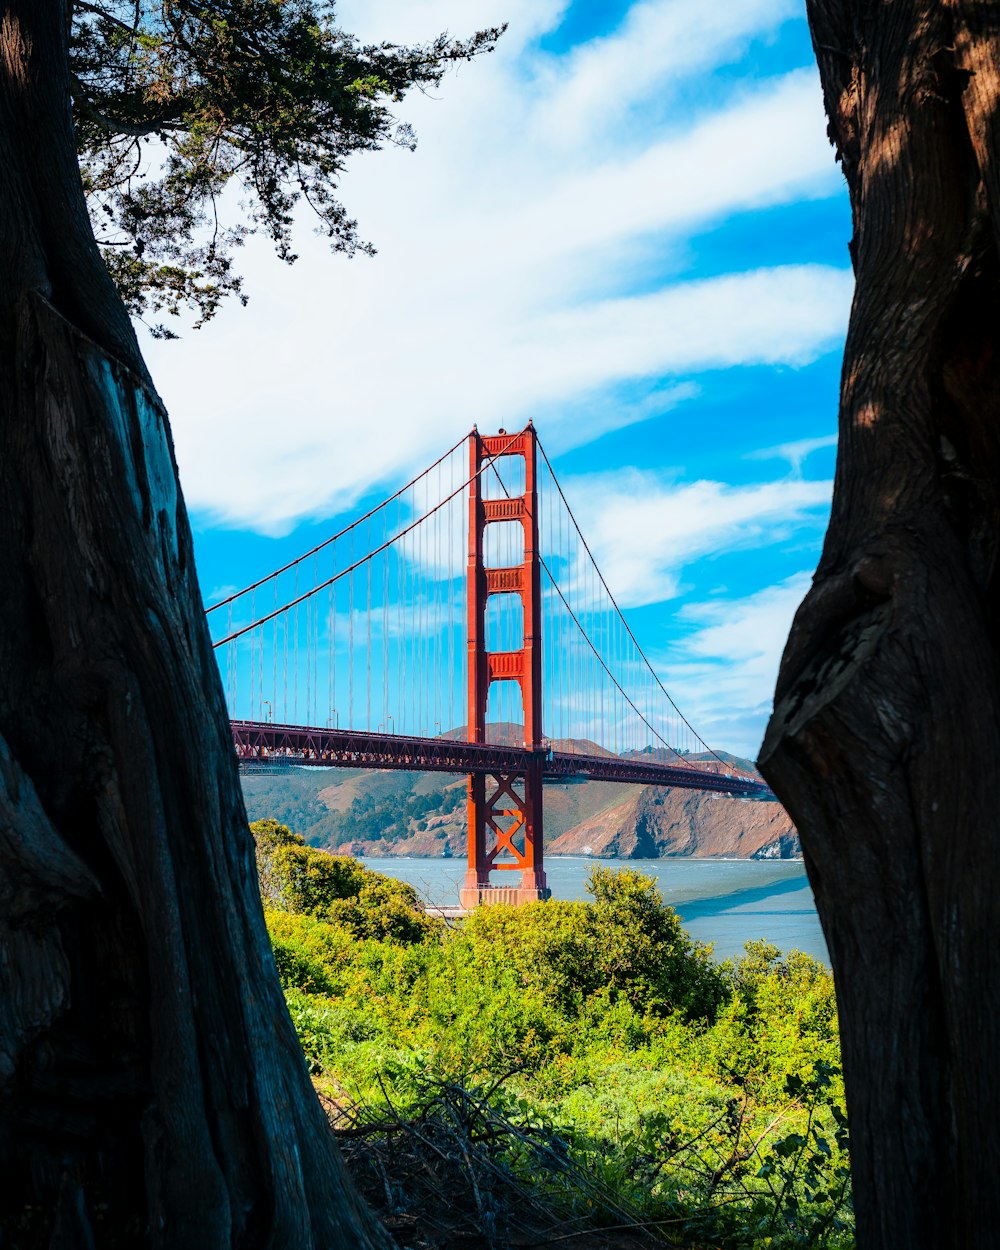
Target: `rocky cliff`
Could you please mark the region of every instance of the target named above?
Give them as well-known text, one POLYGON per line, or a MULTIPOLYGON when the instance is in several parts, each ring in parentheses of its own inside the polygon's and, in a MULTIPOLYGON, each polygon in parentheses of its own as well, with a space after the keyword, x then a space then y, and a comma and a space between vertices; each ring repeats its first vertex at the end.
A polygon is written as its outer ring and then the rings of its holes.
POLYGON ((655 858, 665 856, 716 856, 750 858, 786 858, 800 854, 797 833, 779 803, 737 799, 702 792, 646 787, 612 807, 584 819, 548 843, 548 854, 580 854, 619 858, 655 858))

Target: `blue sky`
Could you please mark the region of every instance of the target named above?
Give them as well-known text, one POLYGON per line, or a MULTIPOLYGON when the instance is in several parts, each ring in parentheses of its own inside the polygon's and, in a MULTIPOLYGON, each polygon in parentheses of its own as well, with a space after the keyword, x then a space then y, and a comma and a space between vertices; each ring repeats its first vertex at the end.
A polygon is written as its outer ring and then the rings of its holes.
POLYGON ((342 185, 343 200, 379 253, 374 259, 332 257, 303 216, 296 265, 284 267, 258 239, 244 250, 249 308, 228 307, 206 329, 144 348, 171 415, 205 598, 252 580, 317 541, 433 459, 476 421, 484 432, 534 420, 607 578, 681 708, 713 745, 753 755, 763 734, 783 638, 819 555, 833 476, 839 363, 851 296, 849 205, 829 147, 802 4, 779 0, 648 0, 643 3, 542 0, 349 0, 338 7, 341 24, 366 39, 420 40, 446 28, 456 35, 505 20, 511 23, 497 53, 453 72, 433 95, 417 95, 399 108, 418 133, 417 152, 389 151, 355 158, 342 185))

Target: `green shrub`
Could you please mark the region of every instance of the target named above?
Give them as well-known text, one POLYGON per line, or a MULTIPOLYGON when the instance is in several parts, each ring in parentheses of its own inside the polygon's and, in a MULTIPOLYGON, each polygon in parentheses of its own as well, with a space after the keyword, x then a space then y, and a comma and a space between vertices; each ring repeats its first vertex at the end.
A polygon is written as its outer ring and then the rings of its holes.
POLYGON ((415 890, 405 883, 372 871, 351 857, 333 855, 306 845, 303 838, 273 819, 252 822, 260 891, 265 907, 321 917, 346 928, 356 937, 407 943, 420 942, 440 929, 440 923, 426 916, 415 890))
POLYGON ((393 1118, 427 1098, 428 1081, 473 1090, 526 1128, 541 1126, 568 1161, 564 1179, 525 1177, 567 1205, 574 1218, 590 1200, 568 1188, 565 1177, 587 1175, 610 1203, 685 1240, 735 1250, 813 1245, 846 1250, 851 1244, 849 1179, 834 990, 828 969, 806 955, 751 942, 743 959, 716 965, 708 948, 690 939, 650 878, 596 867, 588 882, 593 901, 483 907, 451 929, 425 917, 413 888, 370 871, 356 861, 315 851, 276 821, 255 825, 268 927, 286 996, 311 1069, 354 1100, 393 1118))
POLYGON ((349 936, 314 917, 299 915, 274 909, 264 911, 280 979, 286 992, 292 989, 312 994, 331 996, 343 994, 350 980, 349 970, 353 960, 352 944, 349 936))
POLYGON ((427 916, 422 907, 415 889, 407 883, 364 869, 366 875, 357 893, 334 901, 321 912, 329 920, 345 927, 356 937, 402 944, 421 942, 439 931, 442 923, 427 916))
POLYGON ((811 956, 793 950, 784 959, 776 947, 763 942, 748 942, 746 957, 724 967, 731 989, 729 1000, 708 1040, 714 1068, 739 1080, 759 1096, 774 1102, 781 1098, 789 1074, 807 1080, 818 1060, 835 1069, 840 1064, 834 986, 828 970, 811 956))
POLYGON ((594 900, 592 912, 598 942, 594 952, 605 984, 622 989, 634 1003, 664 1013, 677 1010, 690 1020, 712 1020, 728 994, 725 978, 711 961, 711 949, 689 938, 673 908, 665 904, 654 880, 634 870, 615 872, 595 864, 586 885, 594 900))

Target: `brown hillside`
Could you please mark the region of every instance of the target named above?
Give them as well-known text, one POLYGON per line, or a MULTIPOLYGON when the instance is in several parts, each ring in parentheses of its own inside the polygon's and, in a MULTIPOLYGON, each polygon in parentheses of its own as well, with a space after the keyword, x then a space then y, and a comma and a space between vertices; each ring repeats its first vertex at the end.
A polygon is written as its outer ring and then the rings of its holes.
MULTIPOLYGON (((464 858, 466 851, 465 779, 431 773, 290 768, 286 772, 242 778, 250 820, 274 816, 313 843, 339 853, 381 856, 436 856, 464 858)), ((799 853, 797 837, 788 817, 777 803, 750 802, 696 792, 592 781, 545 786, 546 849, 551 853, 640 858, 673 855, 744 857, 785 857, 799 853)), ((490 725, 491 736, 511 741, 524 732, 520 726, 490 725)), ((593 743, 557 742, 554 748, 601 753, 593 743)), ((747 772, 753 768, 749 761, 725 757, 747 772)))
POLYGON ((610 808, 586 818, 547 844, 551 854, 589 854, 602 857, 653 858, 664 856, 719 856, 747 858, 786 858, 800 853, 798 837, 789 817, 777 802, 752 801, 699 792, 648 787, 610 808))

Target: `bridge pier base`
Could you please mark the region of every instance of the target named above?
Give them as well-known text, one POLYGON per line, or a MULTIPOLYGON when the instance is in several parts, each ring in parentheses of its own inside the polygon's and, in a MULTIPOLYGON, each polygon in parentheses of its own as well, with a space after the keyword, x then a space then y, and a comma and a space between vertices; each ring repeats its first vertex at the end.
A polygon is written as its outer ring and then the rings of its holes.
POLYGON ((501 904, 516 906, 531 902, 548 900, 551 892, 547 889, 495 886, 487 886, 464 888, 460 891, 460 903, 463 910, 470 911, 480 906, 501 904))

